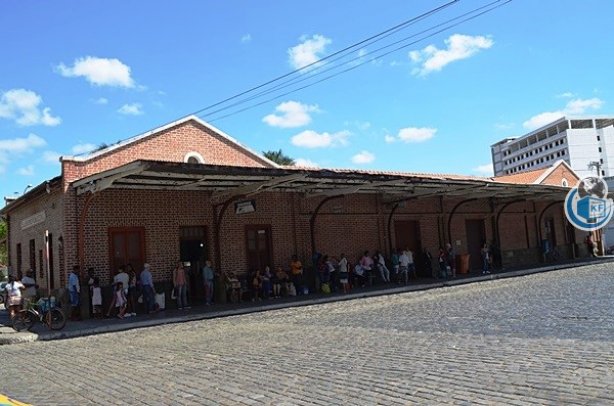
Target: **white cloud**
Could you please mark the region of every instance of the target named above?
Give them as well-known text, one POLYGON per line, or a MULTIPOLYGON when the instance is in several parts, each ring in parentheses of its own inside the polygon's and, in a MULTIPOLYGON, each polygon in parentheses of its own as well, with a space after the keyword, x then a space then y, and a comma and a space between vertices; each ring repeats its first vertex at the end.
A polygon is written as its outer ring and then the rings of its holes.
POLYGON ((317 148, 330 147, 340 145, 347 145, 347 140, 350 135, 350 131, 342 131, 334 133, 322 132, 324 133, 318 133, 312 130, 306 130, 292 137, 291 141, 293 145, 300 147, 313 148, 317 148))
POLYGON ((241 42, 243 43, 247 43, 251 42, 252 38, 250 33, 243 35, 241 38, 241 42))
POLYGON ((483 36, 473 36, 458 34, 454 34, 444 41, 447 46, 447 49, 439 49, 434 45, 430 45, 419 51, 411 51, 408 56, 412 62, 421 65, 411 72, 415 75, 424 76, 434 71, 439 71, 451 62, 468 58, 479 52, 480 50, 487 49, 493 46, 494 42, 491 38, 483 36))
POLYGON ((385 142, 388 143, 393 143, 397 140, 396 139, 394 136, 390 135, 385 135, 385 142))
POLYGON ((41 97, 33 91, 22 89, 13 89, 1 94, 0 100, 0 118, 13 119, 18 124, 24 126, 40 125, 51 126, 55 126, 61 124, 61 118, 52 116, 48 107, 42 109, 41 111, 39 105, 43 102, 41 97))
POLYGON ((480 165, 472 169, 474 170, 472 171, 480 175, 485 176, 491 177, 494 176, 493 167, 491 163, 486 164, 480 165))
POLYGON ((116 110, 121 114, 128 115, 140 115, 144 114, 144 113, 142 109, 142 105, 139 103, 133 103, 131 104, 127 104, 123 105, 120 109, 116 110))
POLYGON ((293 47, 288 49, 289 61, 290 65, 295 69, 299 69, 311 64, 321 59, 326 50, 326 46, 332 43, 332 40, 317 33, 310 38, 303 36, 299 39, 303 42, 293 47))
POLYGON ((598 110, 603 105, 603 101, 598 98, 593 98, 589 99, 575 99, 568 102, 566 106, 565 110, 567 114, 583 114, 587 110, 598 110))
POLYGON ((530 130, 538 128, 548 124, 564 116, 566 114, 562 111, 557 111, 553 112, 547 112, 541 113, 532 117, 528 120, 523 123, 523 125, 525 128, 530 130))
POLYGON ((58 164, 61 156, 62 155, 54 151, 44 151, 42 157, 43 162, 48 163, 54 164, 58 164))
POLYGON ((264 117, 262 121, 273 127, 287 128, 291 128, 303 126, 309 124, 311 120, 310 112, 318 112, 319 110, 317 105, 308 105, 293 101, 280 103, 275 110, 281 115, 271 114, 264 117))
POLYGON ((92 84, 98 86, 107 86, 133 88, 135 83, 131 76, 131 68, 115 58, 101 58, 88 56, 76 59, 72 67, 68 67, 62 63, 55 68, 57 72, 66 77, 83 77, 92 84))
POLYGON ((73 146, 71 150, 74 155, 80 155, 78 154, 88 153, 98 148, 95 144, 87 143, 83 143, 85 144, 78 144, 73 146))
POLYGON ((573 93, 569 92, 565 92, 556 96, 558 98, 571 98, 575 96, 573 93))
POLYGON ((316 163, 308 159, 300 158, 296 159, 295 160, 295 165, 293 166, 302 167, 306 167, 319 168, 319 165, 316 163))
POLYGON ((2 151, 11 154, 20 154, 30 152, 34 149, 40 147, 44 146, 47 144, 44 139, 35 134, 30 134, 25 138, 19 138, 3 140, 0 140, 0 151, 2 151))
POLYGON ((409 128, 404 128, 399 131, 397 138, 401 141, 408 143, 417 143, 426 141, 434 137, 434 136, 438 129, 424 127, 420 128, 412 127, 407 127, 409 128))
POLYGON ((103 97, 101 97, 95 100, 94 101, 95 104, 105 105, 108 104, 108 99, 103 97))
POLYGON ((12 159, 21 155, 33 152, 37 148, 45 146, 47 144, 45 140, 35 134, 30 134, 24 138, 20 138, 0 140, 0 173, 4 173, 8 165, 12 159))
POLYGON ((27 167, 23 167, 18 169, 17 172, 17 174, 24 176, 30 176, 34 175, 34 166, 32 165, 28 165, 27 167))
POLYGON ((578 115, 586 113, 589 110, 598 110, 604 103, 600 98, 592 98, 590 99, 574 99, 569 101, 566 105, 564 109, 550 112, 543 112, 532 117, 523 123, 523 126, 527 129, 532 130, 546 125, 566 115, 578 115))
POLYGON ((494 125, 497 130, 505 131, 503 130, 512 130, 510 129, 514 128, 514 123, 497 123, 494 125))
POLYGON ((356 164, 367 164, 373 162, 375 159, 375 155, 367 151, 361 151, 361 152, 357 154, 352 157, 352 162, 356 164))

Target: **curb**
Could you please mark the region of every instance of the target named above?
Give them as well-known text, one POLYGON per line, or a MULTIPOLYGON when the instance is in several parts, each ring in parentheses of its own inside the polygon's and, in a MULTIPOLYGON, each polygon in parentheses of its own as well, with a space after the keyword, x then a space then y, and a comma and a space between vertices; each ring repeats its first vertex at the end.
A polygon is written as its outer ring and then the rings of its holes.
POLYGON ((420 285, 401 286, 401 287, 354 293, 341 296, 320 297, 311 299, 265 305, 261 306, 226 310, 197 314, 160 318, 156 318, 123 324, 116 324, 71 331, 46 332, 42 334, 30 333, 18 333, 7 327, 0 327, 0 345, 15 344, 39 341, 47 341, 73 338, 124 331, 141 328, 192 321, 196 321, 257 313, 288 308, 302 307, 322 304, 368 298, 387 295, 422 291, 446 287, 450 287, 529 275, 590 265, 614 262, 614 257, 608 257, 595 261, 588 261, 581 263, 571 263, 478 276, 420 285), (9 333, 1 331, 8 328, 9 333))

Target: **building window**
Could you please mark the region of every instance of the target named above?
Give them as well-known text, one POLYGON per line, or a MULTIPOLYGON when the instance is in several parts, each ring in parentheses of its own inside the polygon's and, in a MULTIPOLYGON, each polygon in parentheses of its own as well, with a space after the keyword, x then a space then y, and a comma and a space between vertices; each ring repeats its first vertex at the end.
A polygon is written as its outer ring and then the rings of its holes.
POLYGON ((16 271, 18 272, 22 271, 22 248, 21 243, 18 243, 16 247, 16 257, 17 255, 16 263, 17 267, 16 271))
POLYGON ((53 237, 51 233, 49 233, 48 238, 48 262, 49 276, 49 280, 48 282, 51 289, 54 289, 54 258, 53 241, 53 237))
POLYGON ((597 141, 600 141, 600 137, 601 136, 597 135, 597 141))
POLYGON ((561 183, 563 187, 568 187, 568 183, 567 179, 563 178, 561 183))
POLYGON ((603 152, 602 151, 602 149, 600 146, 598 149, 599 153, 603 152))
POLYGON ((602 158, 600 158, 600 163, 603 164, 604 162, 602 158))
POLYGON ((605 177, 605 171, 603 170, 601 172, 603 177, 604 175, 605 177))
POLYGON ((36 271, 36 255, 35 240, 31 239, 29 243, 29 258, 30 260, 29 269, 36 271))
POLYGON ((204 158, 197 152, 193 151, 187 153, 184 157, 184 161, 185 163, 194 164, 204 164, 205 162, 204 158))
POLYGON ((39 278, 44 278, 44 269, 43 262, 44 264, 43 255, 43 251, 41 248, 38 253, 39 261, 39 278))

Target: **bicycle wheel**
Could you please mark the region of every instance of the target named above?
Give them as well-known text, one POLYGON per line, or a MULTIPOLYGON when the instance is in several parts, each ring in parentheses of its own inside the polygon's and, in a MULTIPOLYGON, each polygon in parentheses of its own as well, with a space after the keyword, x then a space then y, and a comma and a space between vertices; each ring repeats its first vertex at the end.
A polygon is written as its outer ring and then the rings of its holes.
POLYGON ((64 327, 66 323, 66 319, 62 311, 56 308, 52 308, 45 316, 46 323, 50 329, 55 330, 60 330, 64 327))
POLYGON ((15 330, 19 332, 25 330, 30 330, 34 323, 32 316, 28 310, 23 309, 16 314, 12 319, 12 326, 15 330))

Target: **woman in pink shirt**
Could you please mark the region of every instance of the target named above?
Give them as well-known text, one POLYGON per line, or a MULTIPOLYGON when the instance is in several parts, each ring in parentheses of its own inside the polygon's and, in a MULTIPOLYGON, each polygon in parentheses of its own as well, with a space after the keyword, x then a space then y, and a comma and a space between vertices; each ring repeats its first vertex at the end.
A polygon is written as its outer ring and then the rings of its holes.
POLYGON ((184 309, 189 309, 187 302, 187 294, 186 277, 184 267, 182 262, 179 262, 173 272, 173 283, 175 291, 178 309, 180 310, 184 309))

